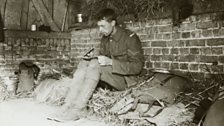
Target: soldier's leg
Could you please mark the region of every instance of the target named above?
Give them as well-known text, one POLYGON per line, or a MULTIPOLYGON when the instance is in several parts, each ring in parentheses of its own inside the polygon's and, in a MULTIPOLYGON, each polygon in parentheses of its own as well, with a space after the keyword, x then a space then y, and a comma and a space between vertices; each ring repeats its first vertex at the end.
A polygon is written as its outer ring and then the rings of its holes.
POLYGON ((98 60, 94 59, 92 60, 91 60, 87 69, 87 73, 85 75, 84 82, 83 80, 82 86, 81 88, 78 96, 79 96, 75 105, 76 108, 79 109, 83 109, 84 107, 84 110, 87 106, 88 101, 92 95, 95 89, 96 88, 100 78, 100 66, 98 62, 98 60))
POLYGON ((67 98, 66 99, 66 103, 63 107, 62 112, 60 112, 53 117, 55 119, 59 121, 63 121, 76 120, 80 118, 80 116, 84 116, 83 111, 87 106, 88 101, 89 99, 92 95, 99 81, 100 76, 100 72, 99 65, 97 60, 92 60, 86 64, 80 71, 79 68, 78 68, 75 74, 77 74, 82 74, 78 76, 78 75, 73 78, 78 80, 80 81, 76 81, 76 85, 74 82, 75 85, 70 92, 67 98), (83 71, 84 69, 85 67, 85 71, 83 71))
POLYGON ((124 90, 126 87, 127 89, 127 85, 124 77, 120 75, 117 74, 113 74, 112 71, 112 67, 110 66, 100 66, 101 73, 100 80, 101 80, 107 83, 111 86, 118 90, 124 90))
POLYGON ((69 108, 67 107, 71 107, 74 101, 76 101, 77 98, 80 90, 82 88, 82 84, 86 75, 84 74, 86 74, 89 63, 89 61, 82 60, 78 65, 76 70, 74 74, 73 75, 73 79, 71 81, 71 85, 69 89, 69 94, 68 92, 67 96, 65 100, 65 103, 62 108, 66 110, 67 109, 69 108))

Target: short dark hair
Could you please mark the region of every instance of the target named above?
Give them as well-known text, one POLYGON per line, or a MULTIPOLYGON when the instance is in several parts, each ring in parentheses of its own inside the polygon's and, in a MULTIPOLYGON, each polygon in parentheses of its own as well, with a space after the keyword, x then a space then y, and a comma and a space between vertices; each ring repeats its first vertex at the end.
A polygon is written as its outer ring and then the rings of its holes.
POLYGON ((117 16, 114 10, 109 8, 106 8, 101 10, 97 13, 96 17, 98 22, 99 21, 102 20, 106 20, 106 21, 110 22, 114 20, 116 21, 117 16))

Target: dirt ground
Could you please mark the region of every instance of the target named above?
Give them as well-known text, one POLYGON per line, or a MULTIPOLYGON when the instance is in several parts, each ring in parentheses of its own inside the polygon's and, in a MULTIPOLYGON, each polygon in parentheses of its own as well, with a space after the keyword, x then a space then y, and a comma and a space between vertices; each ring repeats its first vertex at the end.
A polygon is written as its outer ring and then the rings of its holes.
POLYGON ((109 124, 107 124, 99 120, 86 118, 85 119, 81 119, 77 121, 63 122, 59 122, 51 121, 46 119, 49 115, 59 110, 59 108, 54 106, 50 106, 45 104, 38 103, 28 98, 24 98, 22 99, 17 99, 5 101, 1 103, 0 104, 0 125, 3 126, 109 126, 109 124))

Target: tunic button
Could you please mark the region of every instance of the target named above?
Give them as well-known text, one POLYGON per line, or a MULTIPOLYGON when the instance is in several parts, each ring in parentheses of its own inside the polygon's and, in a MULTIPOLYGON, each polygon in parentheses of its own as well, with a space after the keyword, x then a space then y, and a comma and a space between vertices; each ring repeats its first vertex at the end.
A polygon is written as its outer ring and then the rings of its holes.
POLYGON ((112 39, 110 39, 110 42, 112 42, 112 39))

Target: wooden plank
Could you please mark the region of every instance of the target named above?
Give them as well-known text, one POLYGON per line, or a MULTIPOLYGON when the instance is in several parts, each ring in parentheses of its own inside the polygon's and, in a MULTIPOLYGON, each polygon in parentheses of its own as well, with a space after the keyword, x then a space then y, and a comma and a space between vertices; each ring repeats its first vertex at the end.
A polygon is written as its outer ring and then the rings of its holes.
POLYGON ((54 10, 53 5, 53 0, 48 0, 48 10, 50 14, 52 17, 53 19, 53 8, 54 10))
POLYGON ((28 18, 29 8, 29 4, 30 0, 23 0, 22 4, 21 17, 20 21, 21 29, 23 30, 27 30, 28 22, 28 18))
POLYGON ((53 31, 60 31, 59 28, 54 21, 52 17, 45 6, 43 2, 44 1, 38 0, 32 0, 33 3, 41 18, 45 23, 46 24, 48 24, 51 28, 53 31))

